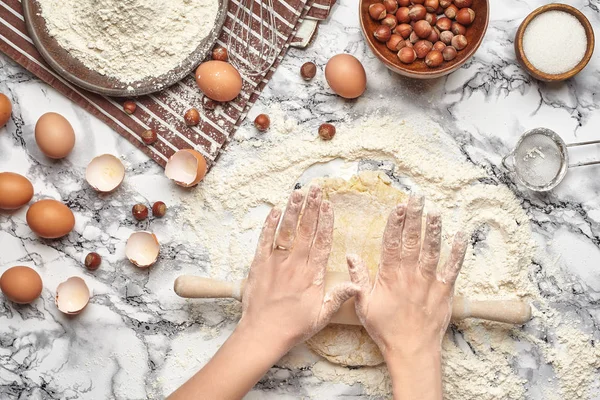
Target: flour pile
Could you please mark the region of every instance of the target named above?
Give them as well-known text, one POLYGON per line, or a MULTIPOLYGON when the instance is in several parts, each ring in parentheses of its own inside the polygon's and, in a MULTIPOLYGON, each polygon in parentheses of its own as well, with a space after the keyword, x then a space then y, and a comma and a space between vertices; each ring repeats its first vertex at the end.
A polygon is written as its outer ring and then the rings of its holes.
POLYGON ((68 51, 90 69, 125 83, 131 83, 150 77, 158 77, 167 73, 182 63, 197 47, 202 39, 207 36, 214 25, 218 11, 218 0, 213 0, 38 0, 49 34, 56 39, 59 45, 68 51))
MULTIPOLYGON (((397 187, 407 192, 417 191, 427 195, 428 207, 435 207, 442 213, 446 238, 461 228, 474 234, 456 290, 458 294, 474 299, 519 298, 536 302, 535 319, 524 328, 473 320, 462 321, 450 329, 444 341, 444 374, 445 398, 450 400, 521 399, 533 392, 543 392, 545 398, 587 399, 599 382, 594 381, 600 355, 591 337, 575 326, 565 323, 540 297, 536 286, 529 278, 535 253, 528 217, 511 191, 488 177, 485 171, 466 161, 457 144, 436 125, 421 117, 419 124, 398 121, 378 115, 337 127, 337 136, 330 143, 319 140, 314 133, 284 119, 277 110, 271 110, 272 128, 261 140, 247 138, 232 144, 196 192, 196 198, 188 204, 184 222, 193 223, 210 255, 212 267, 210 273, 213 278, 234 280, 244 278, 253 256, 259 231, 270 205, 284 206, 292 187, 307 185, 314 177, 330 175, 348 179, 360 170, 379 169, 387 173, 397 187), (528 383, 526 379, 544 368, 549 370, 547 379, 528 383), (547 326, 557 327, 561 337, 548 338, 545 331, 547 326)), ((388 396, 391 388, 385 365, 350 369, 322 360, 310 363, 313 374, 326 382, 363 383, 366 394, 388 396)), ((294 369, 309 361, 293 352, 279 363, 294 369)), ((374 359, 376 349, 355 348, 362 359, 374 359)), ((343 348, 349 344, 340 342, 332 351, 344 354, 343 348)), ((352 365, 354 360, 348 358, 339 361, 352 365)))

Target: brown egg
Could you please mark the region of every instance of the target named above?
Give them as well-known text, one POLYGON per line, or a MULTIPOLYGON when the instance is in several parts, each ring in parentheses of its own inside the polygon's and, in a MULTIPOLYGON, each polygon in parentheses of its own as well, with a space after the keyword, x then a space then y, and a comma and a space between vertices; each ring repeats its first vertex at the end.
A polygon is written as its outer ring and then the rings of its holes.
POLYGON ((325 70, 325 76, 329 85, 334 92, 344 98, 353 99, 359 97, 365 91, 367 82, 366 73, 364 68, 358 59, 348 54, 338 54, 330 59, 327 64, 325 70))
POLYGON ((12 172, 4 172, 0 174, 0 209, 13 210, 21 207, 29 202, 34 195, 33 186, 29 180, 23 176, 12 172))
POLYGON ((10 301, 20 304, 24 304, 31 303, 40 296, 43 287, 40 275, 34 269, 24 266, 15 266, 5 271, 0 278, 0 289, 10 301))
POLYGON ((3 94, 1 92, 0 94, 0 128, 4 126, 8 121, 10 118, 12 110, 12 104, 9 98, 3 94))
POLYGON ((39 236, 45 238, 52 239, 61 237, 68 234, 73 228, 75 224, 75 219, 73 213, 67 206, 60 202, 55 200, 46 199, 38 201, 29 207, 26 216, 27 222, 31 230, 39 236))
POLYGON ((55 159, 65 158, 72 150, 75 144, 75 136, 74 131, 70 123, 60 114, 50 112, 41 116, 36 123, 35 132, 35 139, 40 149, 46 156, 55 159))
POLYGON ((226 62, 213 60, 202 63, 198 67, 195 74, 197 83, 202 92, 208 97, 213 100, 223 102, 232 100, 238 96, 242 87, 242 79, 238 71, 230 64, 226 62))

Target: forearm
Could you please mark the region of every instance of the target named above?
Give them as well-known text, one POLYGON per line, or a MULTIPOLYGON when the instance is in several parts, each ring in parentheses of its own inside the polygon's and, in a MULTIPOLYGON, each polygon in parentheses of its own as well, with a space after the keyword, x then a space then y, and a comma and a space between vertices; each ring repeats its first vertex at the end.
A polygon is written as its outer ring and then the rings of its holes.
POLYGON ((240 324, 215 355, 204 367, 168 398, 169 400, 212 399, 235 400, 240 399, 251 390, 260 379, 285 353, 288 349, 286 343, 267 336, 244 325, 240 324))
POLYGON ((385 358, 392 381, 394 400, 441 400, 443 396, 442 391, 441 350, 436 348, 428 351, 413 355, 387 354, 385 358))

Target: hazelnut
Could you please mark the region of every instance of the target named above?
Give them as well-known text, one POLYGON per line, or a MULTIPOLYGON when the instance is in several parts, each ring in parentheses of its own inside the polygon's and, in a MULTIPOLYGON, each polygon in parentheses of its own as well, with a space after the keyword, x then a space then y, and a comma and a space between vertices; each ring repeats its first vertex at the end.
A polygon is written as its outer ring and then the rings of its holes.
POLYGON ((214 60, 223 61, 227 61, 228 59, 228 54, 227 50, 223 47, 218 47, 214 49, 213 50, 212 55, 212 59, 214 60))
POLYGON ((260 131, 263 132, 269 129, 270 125, 270 118, 265 114, 260 114, 255 118, 254 123, 255 127, 260 131))
POLYGON ((395 0, 383 0, 383 5, 385 6, 387 13, 394 13, 397 11, 398 7, 398 2, 395 0))
POLYGON ((385 18, 380 21, 382 25, 386 25, 387 26, 392 30, 397 26, 397 20, 394 14, 387 14, 385 18))
POLYGON ((334 125, 327 123, 325 123, 320 126, 318 130, 318 134, 322 140, 330 140, 334 137, 336 133, 336 129, 334 125))
POLYGON ((441 41, 438 41, 433 44, 432 50, 442 51, 446 48, 446 44, 441 41))
POLYGON ((420 40, 420 39, 416 33, 416 32, 413 31, 410 35, 408 40, 413 44, 420 40))
POLYGON ((398 54, 398 57, 401 62, 405 64, 409 64, 413 63, 416 59, 417 56, 413 48, 411 48, 407 46, 401 49, 398 54))
POLYGON ((465 35, 466 33, 466 27, 455 21, 453 21, 451 27, 451 32, 455 35, 465 35))
POLYGON ((140 221, 146 219, 148 216, 148 209, 145 205, 141 204, 137 204, 132 207, 132 214, 136 220, 140 221))
POLYGON ((444 9, 450 6, 453 2, 453 0, 439 0, 440 7, 444 9))
POLYGON ((398 0, 399 7, 407 7, 411 5, 411 0, 398 0))
POLYGON ((167 208, 165 203, 161 201, 158 201, 153 204, 152 209, 152 213, 154 217, 161 218, 166 214, 167 208))
POLYGON ((437 18, 436 14, 432 13, 427 13, 425 17, 425 21, 427 21, 433 28, 437 22, 437 18))
POLYGON ((370 4, 368 11, 369 11, 369 15, 375 20, 380 20, 384 18, 386 16, 387 12, 386 7, 381 3, 375 3, 371 5, 370 4))
POLYGON ((412 26, 409 24, 404 23, 399 25, 395 28, 395 32, 402 36, 404 39, 408 39, 413 30, 412 26))
POLYGON ((460 9, 468 7, 471 7, 473 0, 454 0, 454 5, 460 9))
POLYGON ((199 124, 200 120, 200 115, 197 109, 195 108, 190 108, 185 112, 184 116, 184 120, 187 126, 196 126, 199 124))
POLYGON ((452 19, 454 19, 455 18, 458 11, 458 8, 453 4, 452 4, 446 8, 444 12, 444 15, 449 18, 452 19))
POLYGON ((400 50, 399 45, 401 44, 404 48, 404 39, 401 35, 397 34, 392 34, 390 38, 391 39, 386 42, 386 46, 391 50, 394 51, 398 51, 400 50))
POLYGON ((439 6, 439 0, 425 0, 423 4, 428 12, 432 13, 436 11, 439 6))
POLYGON ((415 23, 414 27, 414 31, 418 37, 423 39, 428 37, 431 33, 432 32, 432 28, 430 24, 426 21, 424 20, 420 20, 415 23))
POLYGON ((457 55, 457 50, 452 46, 447 46, 442 50, 442 54, 445 61, 450 61, 454 59, 457 55))
POLYGON ((396 45, 397 51, 400 51, 401 49, 410 45, 410 47, 412 47, 412 43, 411 43, 407 40, 402 40, 396 45))
POLYGON ((391 30, 389 26, 385 25, 379 25, 376 29, 374 33, 374 36, 378 41, 386 43, 390 38, 391 36, 391 30))
POLYGON ((467 38, 463 35, 457 35, 452 38, 451 45, 459 51, 464 49, 468 44, 467 38))
POLYGON ((316 64, 312 62, 306 62, 301 66, 300 73, 303 79, 307 81, 311 80, 316 75, 317 69, 316 64))
POLYGON ((414 5, 419 4, 419 5, 424 4, 425 0, 412 0, 412 4, 414 5))
POLYGON ((101 257, 98 253, 92 252, 85 257, 84 263, 87 269, 93 271, 99 268, 99 267, 101 263, 101 257))
POLYGON ((425 63, 428 67, 433 68, 438 67, 442 64, 444 60, 443 56, 441 52, 437 50, 432 50, 426 55, 425 59, 425 63))
POLYGON ((447 45, 450 45, 454 35, 452 32, 448 31, 444 31, 440 33, 440 41, 447 45))
POLYGON ((158 138, 156 132, 153 130, 145 130, 140 136, 142 140, 146 145, 150 145, 156 142, 158 138))
POLYGON ((124 112, 130 115, 134 113, 136 110, 137 106, 135 102, 129 100, 124 102, 123 107, 124 112))
POLYGON ((398 23, 407 23, 411 22, 411 17, 410 19, 409 11, 410 11, 408 7, 401 7, 396 11, 396 16, 398 23))
POLYGON ((438 19, 436 23, 436 27, 441 31, 446 31, 450 30, 452 25, 452 21, 447 17, 442 17, 438 19))
POLYGON ((409 39, 405 40, 405 47, 413 48, 414 47, 413 43, 409 40, 407 40, 409 39))
POLYGON ((457 22, 462 25, 468 26, 469 25, 474 21, 475 17, 475 12, 470 8, 462 8, 457 12, 456 17, 456 22, 457 22))
POLYGON ((440 6, 439 6, 435 13, 436 15, 440 15, 444 13, 444 8, 443 8, 440 6))
POLYGON ((420 40, 414 44, 414 51, 416 52, 417 58, 422 59, 432 50, 433 44, 430 42, 426 40, 420 40))
POLYGON ((208 110, 215 110, 218 105, 218 102, 209 98, 205 96, 204 95, 203 102, 203 107, 208 110))
POLYGON ((426 39, 431 42, 434 43, 438 41, 439 41, 439 34, 437 29, 435 28, 433 28, 431 33, 426 39))
POLYGON ((427 13, 427 11, 423 5, 417 4, 410 9, 409 10, 409 15, 411 20, 414 21, 418 21, 424 19, 427 13))

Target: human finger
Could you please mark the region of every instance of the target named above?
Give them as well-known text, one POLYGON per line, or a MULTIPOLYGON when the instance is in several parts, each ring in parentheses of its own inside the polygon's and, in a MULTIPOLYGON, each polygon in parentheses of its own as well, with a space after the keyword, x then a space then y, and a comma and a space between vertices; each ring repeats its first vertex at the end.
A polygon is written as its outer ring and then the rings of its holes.
POLYGON ((441 245, 441 235, 442 223, 440 214, 436 211, 428 213, 426 220, 425 236, 424 236, 422 249, 420 255, 419 268, 423 276, 428 279, 432 280, 436 278, 437 267, 439 262, 441 245))
POLYGON ((273 208, 267 217, 260 235, 255 256, 255 263, 268 259, 272 253, 276 230, 280 220, 281 212, 278 208, 273 208))
POLYGON ((366 299, 371 289, 370 279, 368 269, 364 261, 358 256, 350 253, 347 257, 348 268, 351 282, 357 285, 360 290, 356 295, 356 307, 362 309, 366 304, 366 299))
POLYGON ((313 244, 310 250, 309 261, 309 267, 314 268, 317 272, 317 277, 316 281, 319 285, 323 283, 327 265, 332 247, 333 239, 334 217, 333 209, 329 201, 324 200, 321 204, 318 220, 317 230, 313 244))
POLYGON ((417 268, 421 246, 422 215, 423 213, 424 200, 423 196, 418 196, 411 196, 407 204, 406 215, 403 232, 402 233, 401 264, 403 268, 417 268))
POLYGON ((286 209, 281 220, 281 224, 275 241, 275 245, 276 249, 287 251, 291 250, 297 230, 299 217, 302 207, 304 196, 300 190, 296 190, 290 195, 286 209))
POLYGON ((399 268, 401 260, 401 256, 402 232, 404 228, 406 213, 406 204, 398 204, 390 214, 386 226, 383 236, 382 252, 379 269, 380 273, 384 274, 399 268))
POLYGON ((292 251, 295 255, 301 259, 307 260, 313 242, 317 227, 320 208, 322 200, 322 190, 317 186, 313 186, 309 190, 293 246, 292 251))
POLYGON ((463 232, 459 232, 455 235, 450 256, 445 265, 442 277, 442 282, 447 284, 451 287, 453 286, 462 267, 468 244, 466 236, 463 232))
POLYGON ((321 327, 325 326, 331 319, 334 314, 338 311, 342 304, 361 291, 360 290, 359 286, 351 282, 345 282, 337 285, 329 292, 325 296, 325 297, 321 312, 319 317, 318 326, 321 327))

